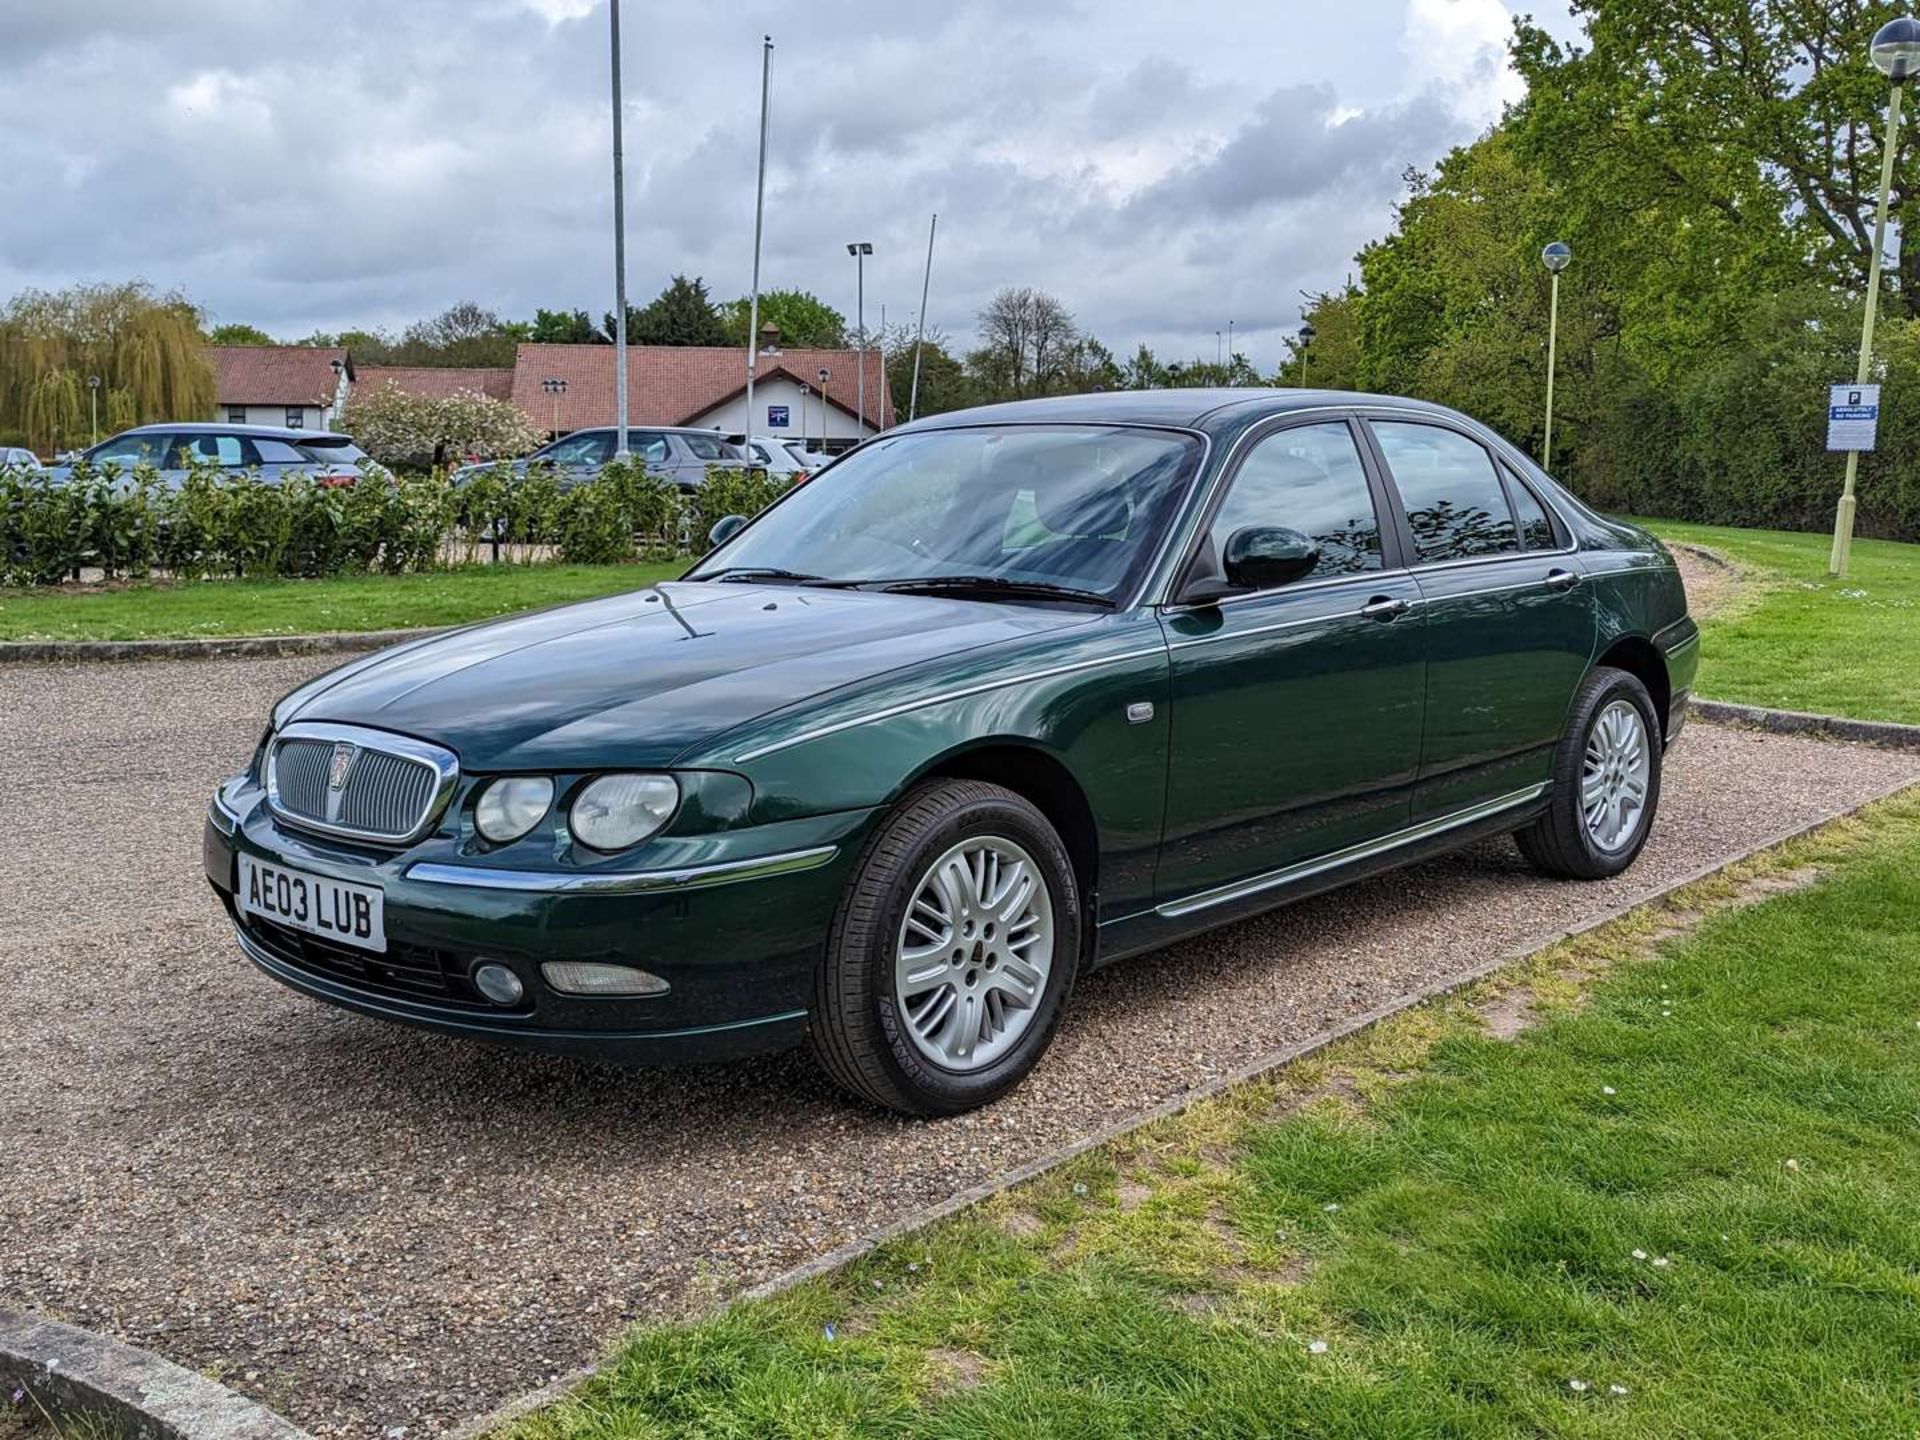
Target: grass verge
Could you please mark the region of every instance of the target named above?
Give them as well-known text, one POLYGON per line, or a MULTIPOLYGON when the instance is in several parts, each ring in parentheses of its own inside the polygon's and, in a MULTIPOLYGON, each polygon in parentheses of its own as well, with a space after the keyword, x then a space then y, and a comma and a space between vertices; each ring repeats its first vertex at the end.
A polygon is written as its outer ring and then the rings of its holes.
POLYGON ((1663 538, 1701 545, 1725 555, 1745 570, 1751 591, 1725 611, 1704 620, 1699 693, 1716 699, 1883 721, 1920 724, 1920 562, 1920 546, 1884 541, 1856 541, 1848 580, 1833 580, 1827 573, 1830 536, 1703 526, 1655 520, 1645 523, 1663 538))
POLYGON ((1410 1010, 1325 1052, 1140 1131, 828 1277, 694 1324, 638 1331, 579 1392, 508 1427, 498 1440, 632 1440, 669 1436, 1575 1436, 1911 1434, 1920 1354, 1920 1236, 1910 1199, 1920 1181, 1920 974, 1910 962, 1920 927, 1920 797, 1908 795, 1716 876, 1445 1000, 1410 1010))
POLYGON ((66 641, 255 636, 447 626, 547 605, 597 597, 636 588, 681 573, 685 561, 621 566, 523 565, 477 566, 423 574, 358 576, 310 580, 219 581, 142 585, 77 593, 59 590, 0 590, 0 641, 66 641))

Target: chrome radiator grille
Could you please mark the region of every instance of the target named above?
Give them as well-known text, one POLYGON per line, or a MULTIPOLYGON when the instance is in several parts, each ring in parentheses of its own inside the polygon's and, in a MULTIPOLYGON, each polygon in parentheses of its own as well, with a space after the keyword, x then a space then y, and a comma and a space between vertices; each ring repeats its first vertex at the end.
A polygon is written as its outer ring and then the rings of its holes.
POLYGON ((294 724, 275 740, 270 753, 268 788, 273 810, 294 825, 327 834, 385 843, 404 843, 419 837, 437 817, 458 775, 457 759, 447 750, 405 737, 350 726, 294 724))

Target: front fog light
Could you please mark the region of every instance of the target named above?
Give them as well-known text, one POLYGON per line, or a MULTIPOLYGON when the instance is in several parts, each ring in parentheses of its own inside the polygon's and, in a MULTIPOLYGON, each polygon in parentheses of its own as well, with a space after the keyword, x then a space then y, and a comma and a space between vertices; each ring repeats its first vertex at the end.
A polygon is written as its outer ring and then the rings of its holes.
POLYGON ((575 799, 570 811, 572 833, 584 844, 596 850, 611 851, 629 848, 661 828, 671 817, 679 801, 678 785, 669 775, 617 774, 600 777, 586 786, 575 799))
POLYGON ((582 962, 547 962, 542 965, 542 975, 551 988, 564 994, 584 996, 649 996, 667 993, 669 986, 665 980, 639 969, 620 965, 582 962))
POLYGON ((493 780, 482 792, 475 806, 475 827, 490 842, 501 844, 516 840, 530 831, 549 810, 555 788, 550 777, 517 776, 493 780))
POLYGON ((524 997, 524 986, 517 974, 505 965, 495 962, 487 962, 479 965, 472 971, 472 979, 476 989, 488 1000, 498 1005, 507 1006, 518 1004, 524 997))

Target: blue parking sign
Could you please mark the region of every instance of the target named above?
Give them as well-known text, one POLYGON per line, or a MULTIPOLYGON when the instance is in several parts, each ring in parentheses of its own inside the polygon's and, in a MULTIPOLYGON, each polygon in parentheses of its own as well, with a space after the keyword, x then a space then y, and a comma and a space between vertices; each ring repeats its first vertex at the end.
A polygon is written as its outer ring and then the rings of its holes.
POLYGON ((790 407, 786 405, 769 405, 767 411, 767 423, 770 428, 788 428, 790 424, 790 407))

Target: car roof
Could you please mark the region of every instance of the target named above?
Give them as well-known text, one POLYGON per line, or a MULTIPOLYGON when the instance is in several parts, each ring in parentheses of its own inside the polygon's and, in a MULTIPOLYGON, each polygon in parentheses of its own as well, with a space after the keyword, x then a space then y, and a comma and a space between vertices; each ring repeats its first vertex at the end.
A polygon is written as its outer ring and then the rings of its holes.
POLYGON ((338 432, 243 424, 225 424, 217 422, 159 422, 130 428, 117 434, 179 433, 188 434, 215 433, 298 440, 324 440, 350 442, 351 437, 338 432))
POLYGON ((1209 432, 1238 428, 1251 420, 1298 410, 1383 405, 1449 416, 1457 413, 1425 401, 1344 391, 1261 388, 1218 387, 1206 388, 1099 392, 1002 403, 943 413, 886 432, 920 431, 978 424, 1124 424, 1172 426, 1209 432))

